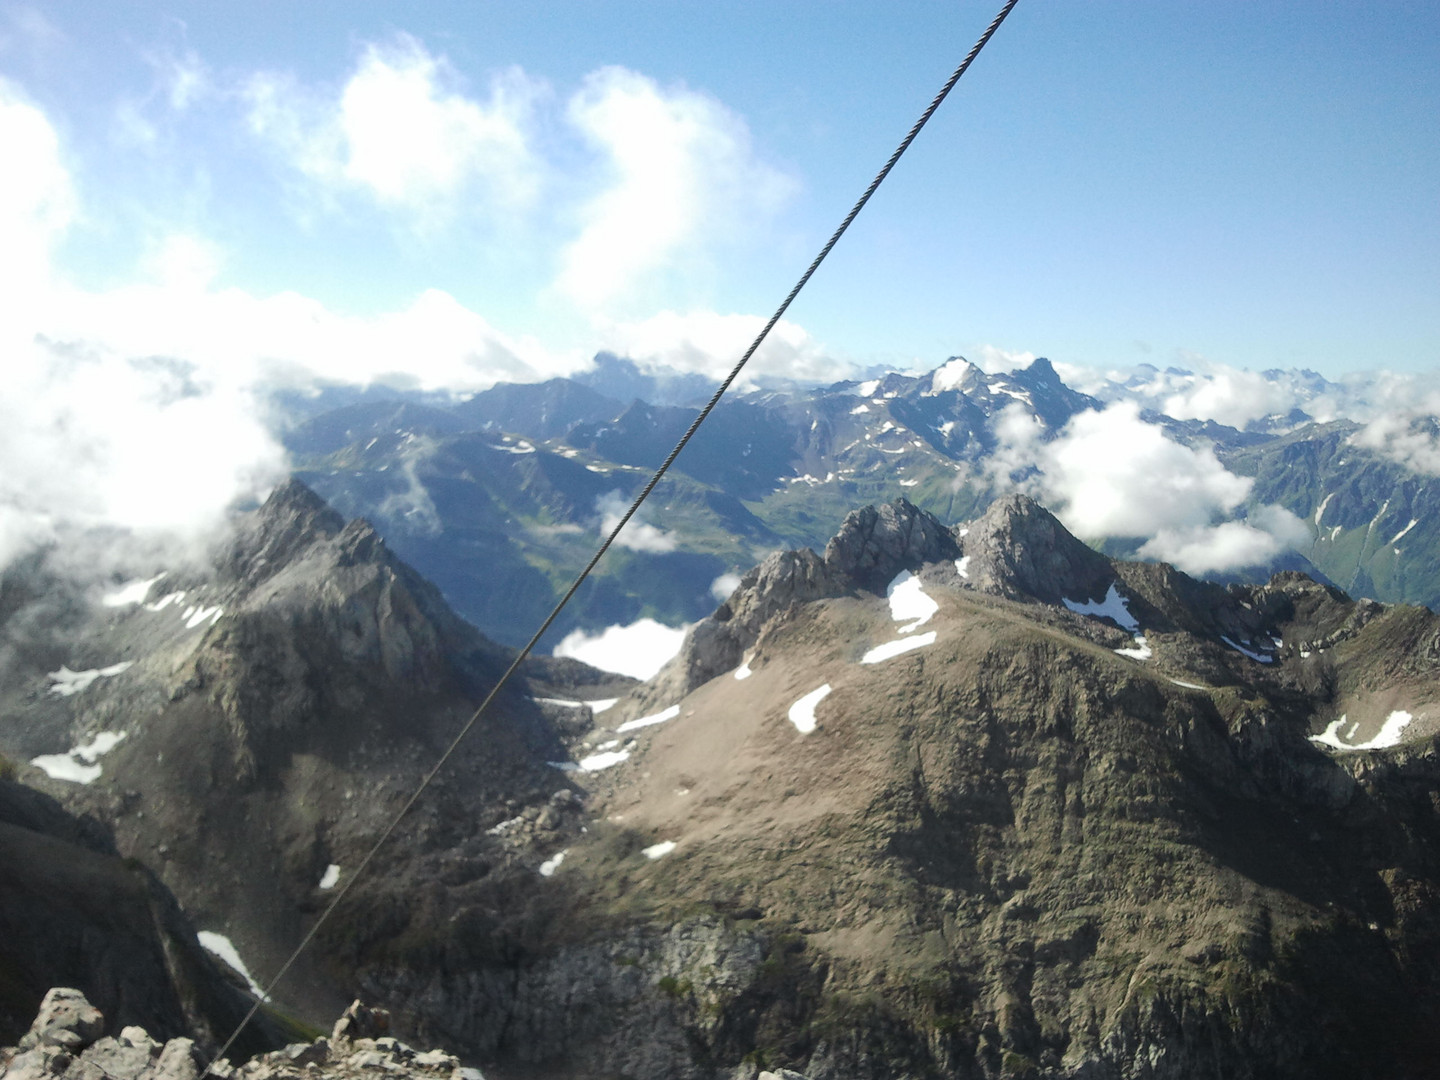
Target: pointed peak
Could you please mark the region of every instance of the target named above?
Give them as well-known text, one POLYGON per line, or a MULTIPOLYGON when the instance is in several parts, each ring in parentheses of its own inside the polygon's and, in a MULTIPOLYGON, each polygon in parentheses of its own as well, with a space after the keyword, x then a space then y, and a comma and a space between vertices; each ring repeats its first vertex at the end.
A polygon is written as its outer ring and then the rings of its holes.
POLYGON ((959 390, 963 391, 977 380, 984 378, 984 373, 980 368, 963 356, 953 356, 942 365, 931 372, 929 377, 931 390, 936 393, 947 390, 959 390))
POLYGON ((259 510, 259 516, 264 520, 272 520, 280 518, 292 518, 297 515, 334 521, 334 528, 329 532, 336 532, 343 527, 343 519, 312 489, 298 478, 291 476, 274 488, 259 510))
POLYGON ((1048 383, 1061 381, 1051 362, 1046 357, 1038 357, 1025 368, 1024 372, 1034 378, 1048 383))
POLYGON ((902 497, 881 506, 866 506, 847 515, 837 533, 826 546, 824 562, 833 573, 849 578, 862 588, 880 592, 903 569, 913 570, 926 563, 956 557, 959 553, 952 531, 935 517, 902 497))
POLYGON ((997 499, 970 528, 964 542, 970 580, 977 588, 1015 599, 1027 597, 1054 604, 1066 597, 1090 598, 1104 593, 1106 585, 1114 579, 1115 571, 1109 559, 1094 551, 1070 533, 1052 513, 1028 495, 1014 494, 997 499))
POLYGON ((228 573, 237 578, 256 579, 266 577, 290 561, 299 552, 317 541, 334 537, 345 528, 345 520, 313 490, 297 478, 291 477, 275 488, 237 537, 226 562, 228 573))

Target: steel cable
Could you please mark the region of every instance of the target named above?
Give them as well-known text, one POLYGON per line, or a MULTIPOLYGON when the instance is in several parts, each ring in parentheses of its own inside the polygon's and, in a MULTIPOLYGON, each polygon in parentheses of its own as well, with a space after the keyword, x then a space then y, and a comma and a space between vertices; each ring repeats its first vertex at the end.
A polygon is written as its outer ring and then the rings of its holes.
POLYGON ((271 980, 204 1071, 208 1075, 256 1014, 263 1000, 269 1000, 274 990, 365 871, 399 825, 529 655, 722 398, 783 315, 962 76, 1019 0, 1007 1, 885 163, 692 423, 621 517, 536 632, 525 645, 392 820, 271 980))

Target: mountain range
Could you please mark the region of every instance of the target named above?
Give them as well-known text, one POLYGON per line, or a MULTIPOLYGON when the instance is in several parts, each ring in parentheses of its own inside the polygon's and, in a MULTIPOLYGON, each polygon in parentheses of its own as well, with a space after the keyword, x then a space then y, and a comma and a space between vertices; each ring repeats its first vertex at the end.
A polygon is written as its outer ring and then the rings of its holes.
MULTIPOLYGON (((1152 371, 1104 384, 1098 397, 1071 389, 1046 359, 998 376, 955 358, 922 376, 898 374, 818 388, 784 383, 724 399, 593 578, 561 616, 546 647, 577 628, 591 633, 649 616, 674 627, 701 619, 739 574, 774 550, 824 544, 851 508, 902 496, 947 522, 964 521, 1010 491, 1045 493, 1035 457, 1064 440, 1077 418, 1125 401, 1172 443, 1216 462, 1207 481, 1196 480, 1194 501, 1202 506, 1204 483, 1223 476, 1236 523, 1286 517, 1285 541, 1249 563, 1234 561, 1203 571, 1212 581, 1258 581, 1281 569, 1296 569, 1372 599, 1433 605, 1440 600, 1440 487, 1434 477, 1365 440, 1356 421, 1315 421, 1297 407, 1238 427, 1165 415, 1166 398, 1150 386, 1187 373, 1152 371)), ((693 377, 648 378, 630 362, 603 356, 584 378, 495 387, 463 401, 372 389, 359 397, 338 392, 289 404, 283 437, 297 474, 342 513, 371 520, 396 552, 434 582, 459 613, 505 644, 527 641, 617 516, 691 422, 710 387, 693 377)), ((1303 401, 1340 392, 1314 373, 1273 373, 1303 401)), ((1147 537, 1109 534, 1086 538, 1114 557, 1136 558, 1147 537)), ((1125 496, 1143 503, 1148 491, 1139 480, 1125 496)), ((1187 499, 1184 481, 1175 482, 1172 499, 1187 499)))
MULTIPOLYGON (((1440 624, 1427 609, 1359 599, 1290 569, 1262 584, 1206 583, 1162 563, 1115 559, 1082 543, 1032 498, 1011 493, 952 524, 901 498, 849 511, 822 547, 771 551, 690 629, 676 658, 643 685, 555 657, 535 657, 467 739, 276 992, 273 1014, 322 1021, 355 995, 390 1009, 399 1034, 443 1047, 494 1076, 739 1078, 787 1068, 809 1077, 1420 1077, 1432 1074, 1440 997, 1440 868, 1436 742, 1440 624)), ((20 781, 90 822, 83 829, 166 888, 240 986, 266 983, 514 655, 462 620, 366 521, 346 521, 299 481, 282 485, 203 561, 88 593, 47 578, 43 561, 9 568, 3 583, 0 746, 20 781)), ((536 505, 570 496, 543 479, 616 468, 626 441, 593 419, 583 435, 550 453, 520 434, 396 435, 389 455, 429 438, 456 460, 514 460, 536 505)), ((860 455, 889 448, 892 433, 843 428, 915 389, 885 384, 812 403, 815 439, 860 455)), ((774 406, 746 400, 719 433, 751 432, 752 455, 697 454, 697 469, 750 471, 774 406)), ((626 433, 671 423, 662 407, 632 405, 626 433)), ((29 1025, 39 998, 11 1004, 11 1030, 29 1025)), ((374 453, 382 437, 371 433, 332 453, 374 453)))

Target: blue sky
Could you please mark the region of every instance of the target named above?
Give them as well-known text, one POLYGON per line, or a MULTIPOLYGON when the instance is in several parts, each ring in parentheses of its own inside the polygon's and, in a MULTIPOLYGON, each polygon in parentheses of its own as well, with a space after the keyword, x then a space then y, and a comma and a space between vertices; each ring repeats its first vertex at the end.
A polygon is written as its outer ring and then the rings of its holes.
MULTIPOLYGON (((972 3, 412 3, 89 3, 0 4, 0 100, 49 126, 53 151, 24 152, 37 173, 30 195, 0 188, 28 235, 44 270, 11 267, 15 280, 51 282, 44 333, 163 353, 244 349, 339 377, 421 369, 434 385, 571 370, 599 347, 714 371, 776 302, 994 11, 972 3), (200 325, 159 333, 172 316, 256 334, 209 344, 200 325), (316 355, 353 349, 368 343, 350 367, 316 355), (144 329, 126 323, 116 309, 146 313, 144 329), (34 184, 60 205, 35 209, 34 184)), ((953 353, 1038 354, 1078 365, 1172 364, 1431 371, 1440 355, 1440 10, 1431 4, 1022 2, 790 315, 789 337, 769 363, 826 378, 856 365, 934 366, 953 353)))
MULTIPOLYGON (((583 370, 598 350, 717 377, 728 369, 995 11, 969 2, 774 2, 248 2, 0 0, 0 568, 39 545, 88 574, 194 555, 238 499, 260 497, 289 467, 276 433, 273 392, 348 381, 464 393, 583 370), (104 526, 104 552, 84 539, 104 526)), ((753 362, 749 372, 828 382, 882 367, 928 371, 961 353, 993 373, 1048 355, 1071 385, 1114 402, 1048 434, 1012 409, 996 418, 997 459, 1035 465, 1045 499, 1084 535, 1149 536, 1147 552, 1196 570, 1257 560, 1309 537, 1307 524, 1275 506, 1234 520, 1250 482, 1229 472, 1210 449, 1173 443, 1140 409, 1239 426, 1293 409, 1363 422, 1353 440, 1423 474, 1440 475, 1440 445, 1425 418, 1440 415, 1440 4, 1023 0, 753 362), (1194 371, 1151 373, 1120 394, 1113 381, 1145 363, 1194 371), (1314 368, 1339 384, 1257 372, 1314 368)))

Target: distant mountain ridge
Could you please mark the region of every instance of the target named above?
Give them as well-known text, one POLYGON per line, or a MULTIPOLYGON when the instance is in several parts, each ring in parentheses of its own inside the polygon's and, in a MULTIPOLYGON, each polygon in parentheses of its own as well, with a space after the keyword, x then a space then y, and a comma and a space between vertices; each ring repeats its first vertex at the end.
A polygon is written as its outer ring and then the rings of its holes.
MULTIPOLYGON (((640 516, 649 529, 625 537, 557 624, 549 647, 573 629, 596 630, 650 616, 672 625, 694 622, 708 612, 713 589, 776 549, 823 545, 852 506, 902 496, 948 522, 970 519, 1014 486, 1033 479, 1034 465, 1002 456, 1004 423, 1032 424, 1041 445, 1059 436, 1075 416, 1126 399, 1151 410, 1140 414, 1182 445, 1212 449, 1226 468, 1255 482, 1238 515, 1278 504, 1309 525, 1311 542, 1258 565, 1215 574, 1218 580, 1262 580, 1277 569, 1297 569, 1381 600, 1440 603, 1440 483, 1355 442, 1356 424, 1317 424, 1296 409, 1250 423, 1244 431, 1211 421, 1177 420, 1156 411, 1183 372, 1151 370, 1094 397, 1071 389, 1045 358, 1006 374, 989 374, 958 356, 923 376, 897 374, 814 389, 789 385, 735 394, 721 402, 640 516)), ((630 362, 604 355, 586 376, 526 385, 500 385, 460 402, 374 400, 300 418, 285 436, 299 475, 344 513, 373 520, 395 549, 435 581, 461 614, 508 644, 525 641, 595 546, 616 505, 626 504, 695 416, 696 377, 649 377, 630 362)), ((1277 373, 1303 400, 1336 390, 1313 372, 1277 373)), ((1111 554, 1132 556, 1141 541, 1117 537, 1098 545, 1111 554)))

